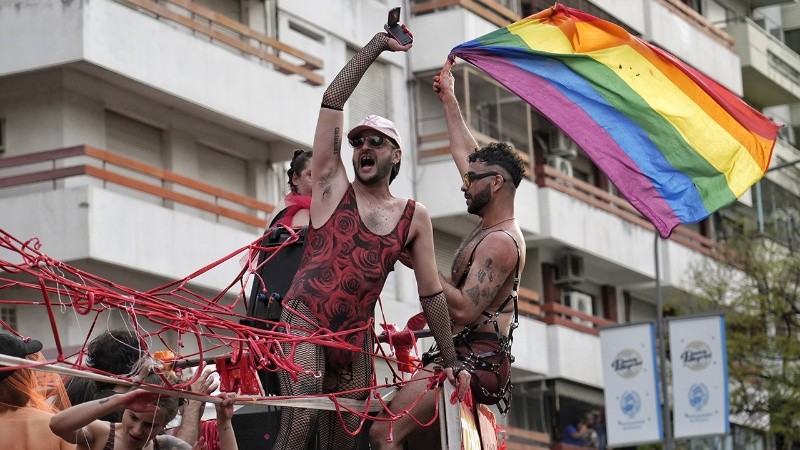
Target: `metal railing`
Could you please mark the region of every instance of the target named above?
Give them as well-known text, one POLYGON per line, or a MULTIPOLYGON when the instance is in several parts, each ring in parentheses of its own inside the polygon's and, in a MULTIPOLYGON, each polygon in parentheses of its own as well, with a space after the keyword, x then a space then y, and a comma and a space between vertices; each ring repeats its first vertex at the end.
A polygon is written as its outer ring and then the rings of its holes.
POLYGON ((323 68, 323 60, 257 31, 227 16, 189 0, 162 0, 158 2, 151 0, 114 0, 158 19, 164 19, 183 26, 195 33, 207 37, 213 42, 221 44, 247 55, 253 56, 272 65, 276 70, 288 75, 295 74, 304 78, 304 82, 313 86, 324 85, 324 77, 315 71, 323 68))
POLYGON ((83 145, 71 147, 0 158, 0 189, 10 188, 46 182, 51 183, 50 190, 59 189, 65 180, 82 176, 102 181, 104 185, 110 183, 153 196, 164 202, 175 202, 195 209, 213 214, 216 218, 224 217, 244 224, 261 228, 265 226, 265 218, 257 213, 270 213, 275 206, 250 197, 225 190, 216 186, 123 156, 89 146, 83 145))
POLYGON ((511 9, 502 3, 506 3, 510 6, 519 8, 519 2, 504 2, 493 0, 412 0, 411 13, 415 15, 422 14, 451 7, 461 7, 468 10, 499 27, 504 27, 521 19, 520 11, 511 9))

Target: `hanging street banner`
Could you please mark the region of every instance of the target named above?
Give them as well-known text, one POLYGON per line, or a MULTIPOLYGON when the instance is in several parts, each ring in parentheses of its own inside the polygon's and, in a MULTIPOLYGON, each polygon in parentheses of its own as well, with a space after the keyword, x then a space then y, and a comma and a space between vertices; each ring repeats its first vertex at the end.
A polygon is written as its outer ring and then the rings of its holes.
POLYGON ((676 439, 729 433, 729 404, 727 362, 727 354, 724 315, 672 319, 668 322, 670 350, 671 355, 674 417, 674 435, 676 439))
POLYGON ((653 323, 635 324, 600 329, 601 356, 605 389, 604 393, 606 413, 607 445, 611 447, 634 445, 662 441, 663 436, 655 350, 655 327, 653 323))

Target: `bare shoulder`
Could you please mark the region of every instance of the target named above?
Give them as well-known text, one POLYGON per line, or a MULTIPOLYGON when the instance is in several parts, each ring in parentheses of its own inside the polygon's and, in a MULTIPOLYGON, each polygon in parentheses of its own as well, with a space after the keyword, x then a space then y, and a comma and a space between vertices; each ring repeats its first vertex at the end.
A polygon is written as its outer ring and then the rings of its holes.
POLYGON ((497 261, 506 261, 515 263, 518 255, 518 248, 522 254, 520 241, 521 235, 517 236, 513 231, 507 230, 498 230, 486 234, 477 245, 476 256, 490 257, 497 261))
POLYGON ((417 236, 429 234, 432 234, 433 228, 428 210, 423 204, 416 202, 414 211, 411 223, 411 227, 409 235, 409 241, 414 240, 417 236))
POLYGON ((415 208, 414 217, 415 219, 419 216, 420 219, 425 220, 430 220, 430 216, 426 206, 419 202, 415 202, 415 208))
POLYGON ((176 450, 191 450, 193 446, 186 442, 174 436, 163 434, 157 436, 158 446, 159 449, 176 450))

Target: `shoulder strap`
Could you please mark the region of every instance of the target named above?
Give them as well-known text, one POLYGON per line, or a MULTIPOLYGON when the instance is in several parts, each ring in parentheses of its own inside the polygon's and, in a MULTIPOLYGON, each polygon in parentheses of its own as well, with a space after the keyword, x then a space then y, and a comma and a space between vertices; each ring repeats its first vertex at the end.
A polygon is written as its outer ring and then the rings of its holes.
MULTIPOLYGON (((510 344, 513 340, 512 334, 514 329, 518 327, 518 291, 520 280, 519 271, 521 256, 520 248, 513 236, 505 230, 495 230, 505 232, 514 243, 517 251, 517 261, 515 271, 514 279, 511 292, 496 310, 493 314, 485 310, 480 313, 486 318, 466 326, 462 329, 461 334, 465 335, 482 326, 493 321, 493 318, 505 309, 509 302, 513 300, 514 318, 509 331, 508 339, 510 344)), ((494 322, 496 335, 498 335, 498 339, 503 337, 499 330, 496 322, 494 322)), ((477 244, 470 257, 470 261, 468 268, 472 261, 477 244)))
POLYGON ((515 275, 510 296, 499 306, 498 311, 502 311, 508 303, 509 299, 513 298, 514 314, 514 319, 509 334, 509 340, 514 329, 518 326, 518 292, 520 281, 520 272, 521 250, 516 240, 511 234, 504 230, 498 230, 507 234, 515 245, 517 252, 517 260, 515 270, 515 275))
POLYGON ((114 450, 115 432, 115 425, 113 422, 109 422, 110 429, 109 432, 109 436, 107 440, 105 445, 104 450, 114 450))

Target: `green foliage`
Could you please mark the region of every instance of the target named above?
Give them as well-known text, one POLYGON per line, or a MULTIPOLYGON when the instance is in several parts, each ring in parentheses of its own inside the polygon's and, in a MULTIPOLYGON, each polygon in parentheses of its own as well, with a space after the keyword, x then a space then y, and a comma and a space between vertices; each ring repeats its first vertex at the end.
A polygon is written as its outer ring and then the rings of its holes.
POLYGON ((729 370, 731 414, 746 421, 745 425, 764 430, 776 437, 781 448, 789 448, 800 443, 800 344, 800 254, 745 229, 742 234, 730 239, 727 243, 728 252, 723 262, 709 261, 692 269, 691 274, 698 298, 680 303, 671 302, 670 306, 682 314, 721 311, 725 312, 729 370))

